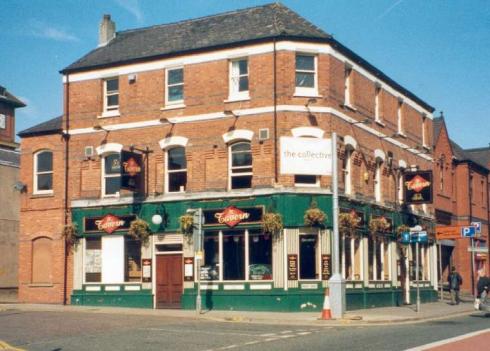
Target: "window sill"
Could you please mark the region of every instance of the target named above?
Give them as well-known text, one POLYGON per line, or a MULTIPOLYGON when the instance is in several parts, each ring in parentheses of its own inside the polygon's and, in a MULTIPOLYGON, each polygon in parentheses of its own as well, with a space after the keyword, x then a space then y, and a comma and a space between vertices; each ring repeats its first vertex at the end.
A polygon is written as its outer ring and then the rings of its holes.
POLYGON ((51 283, 30 283, 32 284, 28 284, 28 287, 36 288, 39 287, 39 288, 46 287, 51 287, 55 286, 51 283))
POLYGON ((101 114, 102 115, 97 116, 97 118, 106 118, 119 117, 120 115, 120 114, 119 110, 115 110, 113 111, 106 111, 101 114))
POLYGON ((231 96, 227 98, 229 99, 224 100, 224 103, 240 102, 247 101, 251 101, 250 96, 246 95, 247 96, 231 96))
POLYGON ((347 104, 345 103, 342 105, 343 107, 355 112, 356 111, 358 110, 353 106, 351 104, 347 104))
POLYGON ((386 127, 386 124, 380 120, 375 120, 374 122, 378 125, 384 127, 386 127))
POLYGON ((178 109, 185 108, 186 106, 185 104, 181 103, 178 104, 168 105, 159 109, 162 111, 178 109))
POLYGON ((406 139, 407 137, 407 135, 403 132, 398 131, 397 134, 398 136, 406 139))
POLYGON ((300 97, 317 98, 323 98, 323 96, 318 94, 318 92, 316 91, 312 91, 311 93, 307 92, 303 92, 295 91, 293 97, 300 97))
POLYGON ((54 192, 48 192, 44 193, 34 193, 31 195, 31 199, 40 198, 47 198, 54 197, 54 192))
POLYGON ((307 184, 299 183, 295 183, 294 186, 297 187, 314 188, 319 188, 320 186, 320 184, 307 184))

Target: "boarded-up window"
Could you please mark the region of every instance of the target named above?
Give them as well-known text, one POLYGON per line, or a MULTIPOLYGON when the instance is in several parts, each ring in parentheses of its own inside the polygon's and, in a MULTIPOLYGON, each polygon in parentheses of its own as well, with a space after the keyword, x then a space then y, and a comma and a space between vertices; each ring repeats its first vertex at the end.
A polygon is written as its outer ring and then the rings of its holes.
POLYGON ((32 283, 52 283, 52 240, 44 237, 33 240, 32 245, 32 283))

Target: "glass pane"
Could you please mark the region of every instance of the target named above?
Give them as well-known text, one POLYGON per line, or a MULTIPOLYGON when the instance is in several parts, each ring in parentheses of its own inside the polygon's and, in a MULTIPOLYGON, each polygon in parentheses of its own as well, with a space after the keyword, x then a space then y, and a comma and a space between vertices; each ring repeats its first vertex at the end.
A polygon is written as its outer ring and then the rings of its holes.
POLYGON ((203 265, 201 268, 201 280, 219 280, 219 237, 217 232, 207 232, 204 236, 203 248, 204 250, 204 260, 203 265))
POLYGON ((107 96, 107 105, 108 107, 113 106, 118 106, 118 101, 119 95, 109 95, 111 96, 107 96))
POLYGON ((375 280, 376 278, 375 276, 374 278, 373 260, 373 256, 374 248, 373 250, 374 243, 372 238, 369 238, 368 241, 368 274, 369 272, 368 279, 371 280, 375 280))
POLYGON ((174 173, 169 173, 168 177, 169 183, 168 188, 169 192, 178 192, 185 191, 187 179, 187 173, 185 172, 176 172, 174 173))
POLYGON ((353 279, 353 268, 351 260, 351 251, 352 249, 351 244, 351 240, 352 239, 348 238, 345 241, 345 277, 348 281, 353 279))
POLYGON ((295 175, 295 183, 298 184, 316 184, 317 182, 317 176, 313 175, 295 175))
POLYGON ((250 175, 248 176, 236 176, 232 177, 231 184, 231 188, 234 189, 240 189, 251 188, 251 186, 252 176, 250 175))
POLYGON ((379 239, 376 243, 376 265, 377 275, 376 279, 379 280, 383 280, 382 273, 382 267, 381 258, 382 254, 381 249, 381 244, 379 239))
POLYGON ((183 69, 174 69, 168 71, 168 84, 171 85, 181 83, 183 83, 183 69))
POLYGON ((268 280, 272 279, 272 240, 271 235, 258 232, 249 232, 249 280, 268 280))
POLYGON ((52 185, 52 174, 41 174, 37 176, 37 190, 51 190, 53 189, 52 185))
POLYGON ((231 148, 232 150, 232 152, 241 151, 247 151, 251 150, 251 148, 250 143, 246 142, 241 142, 239 143, 233 144, 231 148))
POLYGON ((109 79, 111 80, 106 80, 106 91, 109 92, 114 91, 118 91, 118 79, 109 79))
POLYGON ((296 87, 301 87, 314 88, 314 74, 312 73, 297 72, 296 75, 296 87))
POLYGON ((227 232, 223 234, 223 280, 245 280, 245 247, 244 232, 227 232))
POLYGON ((248 167, 244 168, 235 168, 232 170, 232 174, 250 173, 252 173, 252 169, 251 167, 248 167))
POLYGON ((120 191, 120 177, 111 177, 105 179, 105 194, 108 195, 115 194, 120 191))
POLYGON ((318 278, 316 270, 316 257, 317 235, 301 235, 300 238, 300 279, 316 279, 318 278))
POLYGON ((238 60, 239 70, 239 74, 242 75, 247 74, 248 72, 248 64, 247 60, 240 60, 239 62, 238 60))
POLYGON ((184 86, 181 85, 177 86, 169 87, 168 98, 169 101, 178 101, 183 100, 183 87, 184 86))
POLYGON ((302 55, 296 55, 296 70, 307 70, 314 71, 314 56, 302 55))
POLYGON ((170 170, 174 170, 185 169, 186 167, 185 148, 181 147, 177 147, 177 148, 170 149, 168 152, 168 169, 170 170))
POLYGON ((125 238, 125 282, 137 282, 141 281, 141 276, 142 272, 141 265, 141 241, 130 240, 129 238, 125 238))
POLYGON ((85 257, 84 266, 85 264, 85 282, 101 282, 102 255, 101 254, 101 237, 87 237, 85 240, 86 244, 85 257))
POLYGON ((112 154, 105 157, 105 174, 119 174, 120 172, 120 155, 118 154, 112 154))
POLYGON ((239 91, 247 91, 249 90, 248 83, 248 76, 244 76, 239 78, 239 91))
POLYGON ((37 171, 40 172, 51 171, 53 170, 52 157, 52 152, 42 152, 37 155, 37 171))
POLYGON ((247 166, 251 166, 252 164, 252 156, 251 152, 242 152, 240 153, 233 153, 232 156, 232 167, 247 166))

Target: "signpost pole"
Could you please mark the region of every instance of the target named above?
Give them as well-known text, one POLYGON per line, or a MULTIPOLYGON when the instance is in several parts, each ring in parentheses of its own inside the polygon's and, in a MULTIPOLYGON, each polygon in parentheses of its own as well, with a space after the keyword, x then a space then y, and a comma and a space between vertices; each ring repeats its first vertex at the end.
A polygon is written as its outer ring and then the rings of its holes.
POLYGON ((188 209, 186 213, 192 213, 193 217, 194 228, 193 237, 196 267, 197 272, 196 275, 197 286, 196 301, 196 314, 199 316, 202 310, 201 285, 201 264, 203 252, 202 251, 202 243, 203 239, 202 226, 203 220, 202 207, 197 209, 188 209))
POLYGON ((416 286, 417 290, 416 303, 416 312, 420 312, 420 298, 419 281, 420 277, 419 276, 419 240, 417 237, 416 246, 416 286))
POLYGON ((440 296, 441 302, 443 299, 443 281, 442 262, 442 244, 439 240, 439 266, 440 278, 439 282, 440 288, 440 296))
POLYGON ((471 237, 471 276, 472 290, 473 296, 477 297, 476 296, 475 287, 474 268, 475 266, 474 262, 475 258, 474 245, 474 239, 475 238, 471 237))

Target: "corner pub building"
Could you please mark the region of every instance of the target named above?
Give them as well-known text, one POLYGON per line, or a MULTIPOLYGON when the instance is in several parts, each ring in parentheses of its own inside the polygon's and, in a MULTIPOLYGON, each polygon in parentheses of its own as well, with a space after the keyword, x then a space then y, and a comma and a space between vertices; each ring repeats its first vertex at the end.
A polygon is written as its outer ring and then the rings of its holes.
POLYGON ((410 246, 402 250, 397 241, 397 229, 420 224, 432 234, 433 212, 432 205, 404 205, 402 174, 412 168, 431 170, 432 107, 308 21, 278 3, 170 24, 117 32, 109 14, 100 23, 99 46, 62 71, 64 90, 64 115, 19 132, 22 139, 21 178, 29 190, 22 195, 19 294, 21 301, 157 308, 195 308, 198 277, 201 281, 203 308, 276 311, 320 311, 330 275, 332 227, 332 179, 323 170, 330 161, 329 140, 336 131, 340 204, 340 211, 356 221, 353 231, 341 231, 341 271, 346 281, 347 309, 398 305, 414 296, 414 280, 420 282, 422 301, 434 301, 437 287, 436 252, 432 239, 420 249, 421 268, 414 272, 415 251, 410 246), (192 236, 185 231, 189 210, 201 210, 204 216, 202 266, 198 272, 192 236), (276 231, 266 230, 271 222, 283 221, 276 231))

